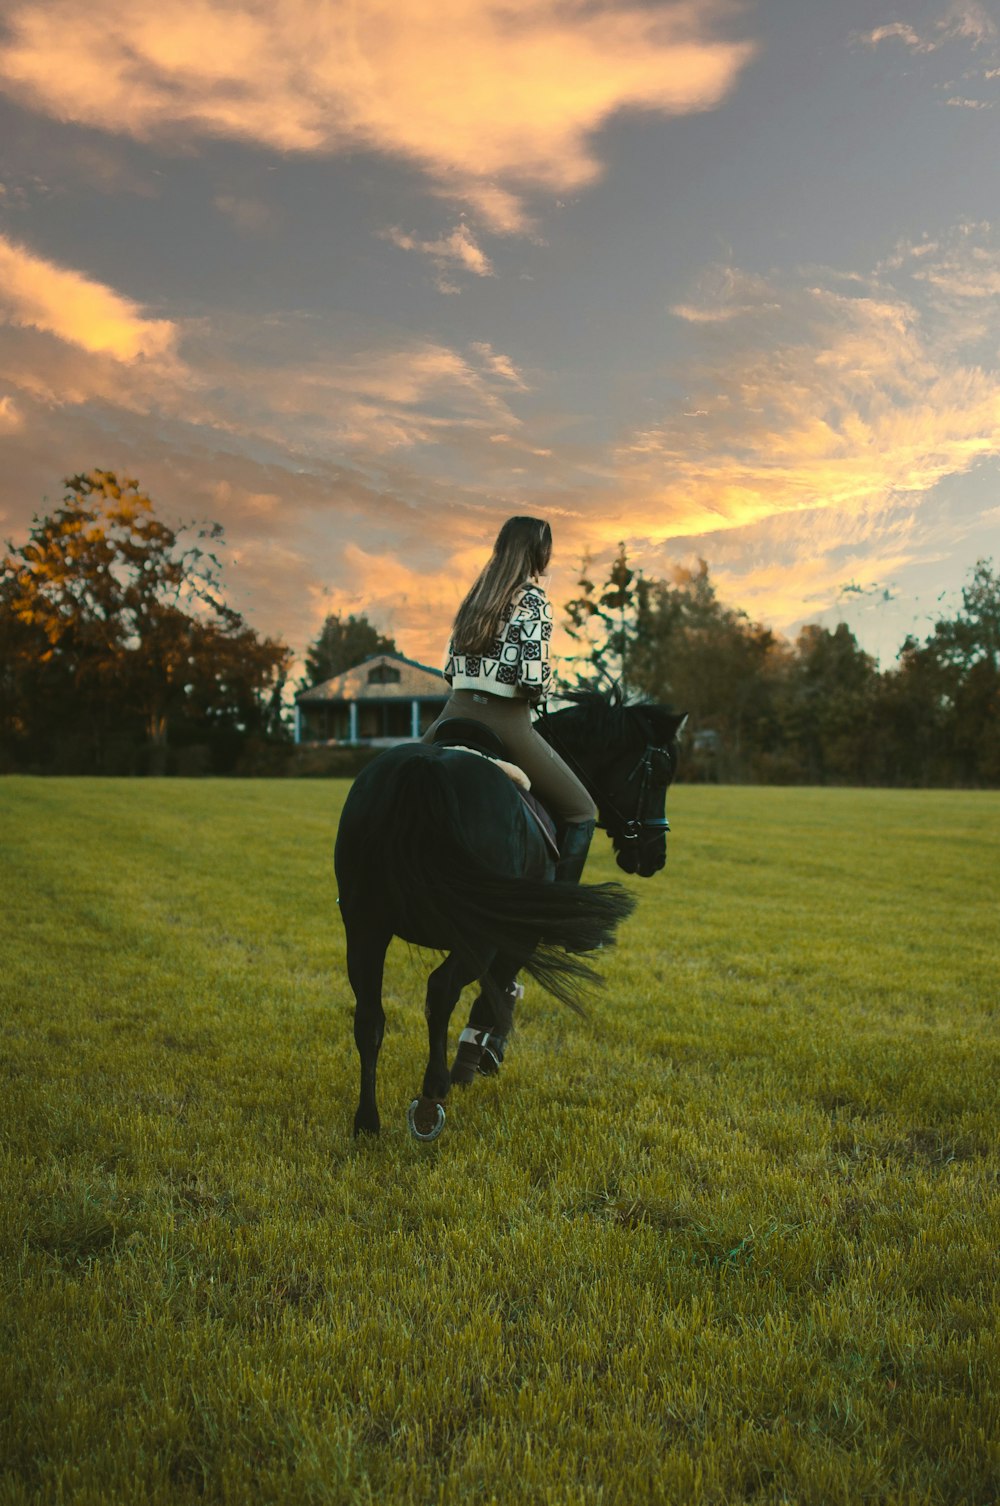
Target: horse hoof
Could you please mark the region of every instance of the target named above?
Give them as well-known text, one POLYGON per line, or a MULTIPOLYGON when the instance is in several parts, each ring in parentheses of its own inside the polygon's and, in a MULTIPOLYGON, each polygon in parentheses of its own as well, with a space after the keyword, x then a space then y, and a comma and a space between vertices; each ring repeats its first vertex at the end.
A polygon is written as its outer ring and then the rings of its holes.
POLYGON ((441 1134, 445 1121, 445 1111, 443 1105, 435 1100, 421 1099, 414 1098, 407 1111, 407 1122, 411 1135, 417 1140, 423 1143, 433 1141, 441 1134))

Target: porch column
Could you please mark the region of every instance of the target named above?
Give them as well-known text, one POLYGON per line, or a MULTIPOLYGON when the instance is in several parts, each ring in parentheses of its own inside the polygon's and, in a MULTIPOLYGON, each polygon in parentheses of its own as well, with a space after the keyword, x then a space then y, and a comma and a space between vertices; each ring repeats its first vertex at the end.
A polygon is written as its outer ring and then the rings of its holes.
POLYGON ((420 736, 420 702, 414 698, 411 702, 411 736, 414 740, 418 740, 420 736))
POLYGON ((358 742, 358 716, 357 705, 355 701, 351 701, 348 706, 349 716, 349 729, 348 738, 349 742, 354 743, 358 742))
POLYGON ((301 708, 297 702, 294 708, 294 741, 296 745, 301 743, 302 722, 301 713, 301 708))

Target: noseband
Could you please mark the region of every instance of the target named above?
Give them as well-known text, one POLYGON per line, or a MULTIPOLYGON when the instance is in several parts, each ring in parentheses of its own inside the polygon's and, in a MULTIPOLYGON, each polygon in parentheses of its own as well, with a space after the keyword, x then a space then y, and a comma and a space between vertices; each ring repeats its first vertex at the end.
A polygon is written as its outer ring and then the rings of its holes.
POLYGON ((613 830, 610 822, 598 822, 598 826, 623 842, 638 841, 643 833, 665 833, 671 830, 667 817, 644 817, 642 813, 652 781, 656 761, 664 762, 668 775, 672 762, 668 748, 650 742, 646 745, 625 781, 626 785, 639 778, 639 787, 634 816, 630 818, 624 815, 609 796, 594 788, 592 780, 553 732, 548 712, 543 707, 541 716, 553 744, 580 779, 597 805, 608 808, 614 821, 618 823, 618 830, 613 830))

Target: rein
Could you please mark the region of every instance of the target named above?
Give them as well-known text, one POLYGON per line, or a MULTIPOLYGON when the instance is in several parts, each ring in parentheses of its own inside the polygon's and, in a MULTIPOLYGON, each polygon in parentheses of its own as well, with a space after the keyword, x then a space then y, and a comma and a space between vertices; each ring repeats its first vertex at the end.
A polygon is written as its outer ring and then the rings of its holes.
MULTIPOLYGON (((654 756, 659 754, 670 763, 669 750, 649 741, 624 782, 631 783, 637 776, 641 776, 634 817, 625 817, 610 798, 596 788, 590 776, 579 764, 552 729, 552 721, 544 704, 539 709, 539 718, 544 724, 552 744, 577 775, 597 805, 607 807, 620 826, 619 839, 626 842, 637 841, 642 832, 668 832, 671 828, 667 818, 644 818, 641 814, 652 779, 654 756)), ((612 832, 608 822, 598 822, 599 828, 612 832)))

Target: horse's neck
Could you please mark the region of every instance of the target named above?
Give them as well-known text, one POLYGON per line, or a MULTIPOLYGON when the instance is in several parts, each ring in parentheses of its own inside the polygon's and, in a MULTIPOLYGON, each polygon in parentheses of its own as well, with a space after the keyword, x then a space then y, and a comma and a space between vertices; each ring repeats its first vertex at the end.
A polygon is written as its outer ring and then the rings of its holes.
POLYGON ((582 771, 592 779, 595 766, 604 750, 579 737, 578 730, 573 724, 575 713, 571 710, 540 718, 535 725, 543 739, 577 772, 582 771))

